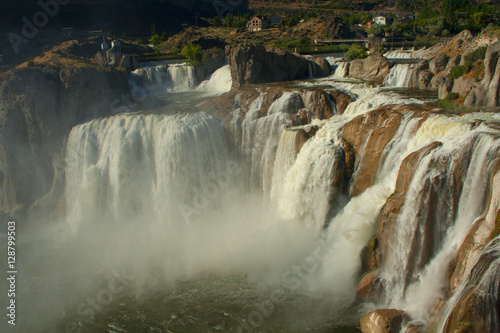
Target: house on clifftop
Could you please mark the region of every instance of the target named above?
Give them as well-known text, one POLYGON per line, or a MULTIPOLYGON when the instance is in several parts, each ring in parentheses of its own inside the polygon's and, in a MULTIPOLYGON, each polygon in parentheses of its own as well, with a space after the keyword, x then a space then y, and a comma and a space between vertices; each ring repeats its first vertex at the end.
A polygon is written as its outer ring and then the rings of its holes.
POLYGON ((254 16, 248 21, 247 26, 248 30, 254 32, 261 31, 270 27, 270 23, 269 20, 261 16, 254 16))

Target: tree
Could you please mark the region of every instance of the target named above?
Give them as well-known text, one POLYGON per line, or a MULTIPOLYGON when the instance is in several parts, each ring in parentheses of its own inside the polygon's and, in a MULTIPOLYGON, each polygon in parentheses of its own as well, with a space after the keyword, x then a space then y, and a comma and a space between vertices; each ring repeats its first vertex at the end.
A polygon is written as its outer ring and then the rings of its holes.
POLYGON ((202 63, 203 55, 201 46, 196 44, 189 44, 183 48, 181 53, 187 58, 191 65, 197 65, 202 63))

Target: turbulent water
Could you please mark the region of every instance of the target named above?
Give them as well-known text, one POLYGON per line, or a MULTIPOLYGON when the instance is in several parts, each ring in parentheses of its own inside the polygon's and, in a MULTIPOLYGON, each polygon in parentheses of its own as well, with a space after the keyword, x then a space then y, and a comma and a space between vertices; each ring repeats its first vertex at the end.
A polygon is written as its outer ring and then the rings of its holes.
MULTIPOLYGON (((435 300, 446 281, 446 269, 471 226, 484 212, 494 165, 500 146, 497 127, 477 123, 477 118, 493 122, 500 120, 495 114, 458 116, 430 115, 403 109, 395 133, 383 150, 371 186, 355 197, 333 180, 344 167, 346 144, 342 137, 343 127, 354 118, 386 105, 423 104, 434 101, 413 95, 409 97, 388 88, 373 88, 363 83, 336 82, 335 77, 345 77, 346 63, 337 63, 334 77, 300 83, 271 102, 263 115, 264 92, 252 101, 245 115, 238 106, 241 95, 236 97, 234 110, 228 110, 229 130, 216 118, 204 112, 182 112, 170 103, 168 111, 148 110, 91 120, 72 128, 65 147, 65 200, 60 202, 62 222, 44 234, 41 242, 34 242, 33 262, 52 257, 51 265, 33 264, 33 279, 25 280, 26 289, 41 290, 34 296, 25 292, 37 304, 52 294, 51 306, 38 312, 44 327, 57 322, 52 332, 77 328, 85 332, 201 332, 229 331, 250 332, 355 332, 360 316, 368 310, 353 303, 361 267, 360 254, 364 246, 376 235, 378 213, 395 190, 401 164, 407 157, 434 142, 441 144, 419 161, 395 227, 396 240, 380 275, 388 290, 379 306, 404 309, 416 320, 428 323, 435 300), (302 106, 298 90, 319 87, 344 91, 354 98, 343 114, 324 120, 312 119, 319 131, 300 147, 302 126, 292 127, 292 118, 302 106), (432 208, 432 225, 424 223, 432 208), (459 199, 452 194, 461 185, 459 199), (49 282, 52 272, 62 272, 49 282), (458 184, 457 174, 461 175, 464 184, 458 184)), ((188 99, 197 91, 219 94, 231 89, 229 66, 222 67, 197 87, 193 67, 181 66, 141 68, 130 75, 130 87, 145 87, 159 95, 172 94, 188 99)), ((386 86, 405 87, 411 73, 411 65, 397 65, 386 79, 386 86)), ((492 289, 498 267, 496 263, 481 278, 478 289, 492 289)), ((484 252, 498 262, 496 240, 484 252)), ((464 282, 456 295, 466 293, 470 285, 464 282)), ((360 133, 366 145, 373 133, 360 133)), ((466 281, 475 280, 474 270, 466 281)), ((450 313, 454 306, 453 299, 448 306, 450 313)))

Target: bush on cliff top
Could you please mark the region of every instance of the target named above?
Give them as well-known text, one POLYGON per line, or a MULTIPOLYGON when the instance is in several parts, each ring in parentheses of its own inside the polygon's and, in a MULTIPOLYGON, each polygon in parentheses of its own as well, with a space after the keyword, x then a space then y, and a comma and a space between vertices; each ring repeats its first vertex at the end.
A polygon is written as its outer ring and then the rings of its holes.
POLYGON ((181 53, 186 57, 191 65, 198 65, 202 63, 203 58, 203 54, 201 46, 196 44, 189 44, 183 48, 181 53))
POLYGON ((356 44, 352 44, 348 51, 344 54, 344 58, 348 61, 350 61, 356 59, 363 59, 367 57, 368 55, 367 50, 356 44))

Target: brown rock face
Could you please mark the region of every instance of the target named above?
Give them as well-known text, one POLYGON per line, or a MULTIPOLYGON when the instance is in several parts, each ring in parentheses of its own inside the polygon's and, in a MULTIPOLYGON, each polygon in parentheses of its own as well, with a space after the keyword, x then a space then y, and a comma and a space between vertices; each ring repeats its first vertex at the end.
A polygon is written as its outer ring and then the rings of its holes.
POLYGON ((429 64, 429 68, 430 70, 433 74, 437 74, 445 69, 448 63, 449 59, 449 57, 445 54, 440 54, 430 60, 429 64))
POLYGON ((500 162, 497 162, 493 169, 495 175, 488 184, 491 184, 491 191, 489 204, 485 215, 478 219, 470 229, 463 243, 460 247, 452 262, 448 271, 449 281, 449 293, 453 295, 465 277, 465 274, 470 271, 481 252, 489 241, 500 233, 500 175, 500 162))
POLYGON ((402 207, 406 198, 406 194, 410 186, 414 174, 422 158, 429 154, 434 149, 442 145, 438 141, 431 144, 411 154, 404 159, 400 167, 394 193, 391 195, 382 209, 377 219, 378 230, 377 233, 377 237, 382 255, 382 264, 387 255, 391 244, 397 241, 397 236, 392 230, 395 226, 402 207))
POLYGON ((398 128, 403 115, 399 112, 395 111, 390 108, 383 107, 374 111, 358 116, 345 125, 342 132, 342 137, 351 143, 356 155, 356 163, 350 191, 351 196, 357 196, 373 184, 382 152, 387 144, 392 139, 398 128))
POLYGON ((334 104, 332 104, 332 98, 329 93, 328 93, 323 90, 315 89, 317 90, 302 90, 300 93, 305 106, 312 113, 319 119, 328 119, 335 114, 334 104))
POLYGON ((463 103, 467 105, 487 106, 492 107, 499 106, 500 82, 500 66, 499 62, 500 54, 500 43, 495 43, 497 44, 490 45, 487 50, 484 62, 485 68, 485 77, 477 87, 471 90, 471 91, 463 103))
POLYGON ((354 78, 366 80, 375 82, 382 83, 386 75, 389 73, 390 69, 394 64, 388 60, 380 54, 376 52, 376 54, 371 55, 365 59, 356 59, 351 61, 349 69, 349 76, 354 78))
POLYGON ((362 302, 376 302, 379 298, 379 297, 382 292, 382 287, 380 283, 380 278, 379 276, 380 270, 374 270, 363 275, 357 286, 356 295, 356 300, 362 302))
POLYGON ((500 295, 499 285, 500 269, 500 238, 497 237, 491 242, 478 259, 467 278, 465 287, 459 290, 458 299, 453 305, 452 309, 445 319, 444 323, 443 332, 449 333, 454 332, 496 332, 500 331, 500 303, 499 299, 500 295))
POLYGON ((312 60, 316 65, 318 65, 313 68, 313 76, 316 77, 324 77, 328 76, 332 73, 332 69, 330 63, 324 58, 313 58, 312 60))
POLYGON ((428 60, 423 60, 416 64, 415 66, 410 79, 410 83, 409 86, 412 87, 416 87, 424 89, 427 88, 428 85, 433 75, 428 69, 429 69, 429 64, 428 60), (425 74, 425 80, 424 77, 424 72, 428 73, 429 74, 425 74), (428 77, 430 73, 430 78, 428 78, 428 77), (426 87, 421 87, 424 86, 426 87))
POLYGON ((404 311, 393 309, 379 309, 369 313, 360 319, 360 326, 361 332, 366 333, 395 333, 400 332, 403 322, 407 322, 410 318, 404 311))
POLYGON ((288 52, 278 49, 266 49, 263 45, 241 44, 230 50, 225 50, 231 67, 231 74, 233 82, 233 87, 238 87, 245 84, 285 81, 308 78, 309 74, 309 68, 308 61, 304 58, 296 56, 288 52))
POLYGON ((352 28, 349 24, 345 23, 342 19, 335 17, 335 18, 327 22, 326 25, 328 37, 332 39, 358 38, 366 38, 368 34, 361 29, 357 27, 352 28))
MULTIPOLYGON (((54 67, 17 69, 0 78, 0 169, 2 176, 0 203, 0 210, 7 213, 14 211, 26 213, 30 206, 49 191, 53 185, 51 180, 59 178, 60 170, 54 170, 55 167, 63 168, 61 153, 64 140, 73 126, 87 119, 111 114, 113 109, 110 105, 115 99, 121 104, 120 95, 128 96, 127 75, 125 71, 107 70, 101 71, 93 68, 77 67, 61 69, 54 67)), ((63 190, 59 187, 57 192, 63 190)), ((55 182, 61 186, 60 182, 55 182)))
POLYGON ((449 78, 444 80, 439 84, 438 95, 439 99, 445 99, 452 90, 453 89, 454 81, 452 78, 449 78))

